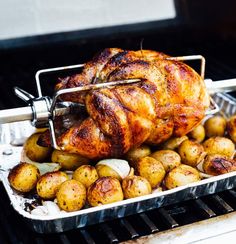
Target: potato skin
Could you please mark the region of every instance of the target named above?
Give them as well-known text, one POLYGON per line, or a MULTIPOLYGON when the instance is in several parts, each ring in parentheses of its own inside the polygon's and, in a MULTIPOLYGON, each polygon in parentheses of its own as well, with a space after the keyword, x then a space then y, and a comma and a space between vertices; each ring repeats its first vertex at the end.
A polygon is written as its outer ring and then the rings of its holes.
POLYGON ((168 189, 172 189, 176 187, 182 186, 187 184, 195 182, 200 181, 200 175, 198 171, 194 168, 190 166, 182 164, 181 165, 175 168, 168 173, 165 179, 165 185, 167 188, 168 189))
POLYGON ((27 156, 30 160, 38 162, 42 162, 49 159, 51 154, 52 148, 50 147, 44 147, 37 144, 37 142, 42 133, 34 133, 36 134, 32 134, 25 142, 23 150, 25 150, 25 152, 27 156))
POLYGON ((173 137, 169 139, 165 142, 163 143, 162 148, 162 149, 173 150, 177 149, 178 147, 183 141, 188 139, 188 137, 187 136, 184 136, 180 137, 173 137))
POLYGON ((57 163, 59 163, 63 170, 74 170, 78 168, 79 166, 90 163, 89 162, 89 159, 86 158, 80 155, 72 153, 70 153, 58 150, 55 149, 52 153, 51 158, 52 162, 57 163))
POLYGON ((166 174, 164 167, 161 162, 151 157, 147 156, 143 158, 142 158, 137 161, 136 169, 138 174, 139 175, 147 179, 149 182, 152 188, 155 188, 159 186, 163 180, 165 176, 165 172, 166 174))
POLYGON ((203 159, 206 154, 202 145, 196 142, 188 140, 184 140, 180 145, 178 149, 178 152, 181 158, 182 163, 186 164, 193 167, 196 167, 199 162, 203 159))
POLYGON ((215 175, 213 176, 224 174, 229 172, 236 171, 236 161, 228 158, 228 157, 222 155, 216 154, 212 154, 207 156, 203 163, 203 168, 204 172, 210 175, 215 175))
POLYGON ((57 192, 56 197, 59 208, 68 212, 77 211, 81 209, 85 204, 86 200, 86 189, 84 185, 78 181, 72 179, 70 180, 64 181, 60 186, 58 191, 57 192))
POLYGON ((205 132, 207 137, 222 136, 224 136, 225 131, 226 127, 226 119, 221 116, 212 116, 214 117, 210 117, 204 124, 205 132))
POLYGON ((42 175, 39 179, 36 186, 37 192, 40 197, 44 199, 54 199, 56 196, 56 194, 61 184, 65 181, 69 179, 68 175, 65 173, 60 171, 56 171, 54 172, 49 172, 42 175))
POLYGON ((132 167, 135 167, 135 163, 138 159, 142 158, 151 154, 151 150, 149 146, 146 145, 142 145, 136 148, 132 148, 134 149, 129 150, 125 156, 125 157, 128 161, 132 167))
POLYGON ((133 175, 135 176, 129 176, 125 178, 122 182, 122 187, 125 199, 137 197, 149 194, 153 191, 149 182, 146 178, 139 176, 133 175))
POLYGON ((152 157, 159 161, 163 164, 165 171, 168 172, 174 168, 181 164, 181 160, 180 155, 176 152, 172 150, 160 150, 151 154, 150 157, 152 157))
POLYGON ((201 124, 200 124, 193 129, 193 130, 188 133, 188 137, 192 140, 197 142, 200 143, 203 141, 204 141, 205 137, 205 129, 203 125, 201 124))
POLYGON ((204 148, 207 153, 210 154, 219 154, 224 155, 230 157, 232 157, 234 153, 235 149, 235 145, 234 144, 230 139, 223 137, 211 137, 203 143, 204 148))
POLYGON ((90 165, 82 165, 74 171, 72 178, 80 182, 87 188, 98 179, 98 174, 95 168, 96 167, 94 167, 90 165))
POLYGON ((106 165, 99 164, 95 166, 98 174, 100 178, 103 177, 112 176, 110 177, 117 178, 119 180, 121 180, 122 179, 118 173, 110 167, 106 165))
POLYGON ((22 162, 11 169, 8 176, 8 180, 11 186, 11 187, 20 192, 25 193, 30 191, 35 188, 35 187, 40 176, 40 173, 38 168, 34 165, 28 163, 22 162))
POLYGON ((87 197, 88 203, 92 206, 97 206, 103 204, 107 204, 123 200, 124 198, 122 190, 121 185, 118 179, 111 177, 103 177, 101 178, 100 178, 91 185, 88 189, 87 193, 87 197))
POLYGON ((230 118, 227 123, 227 131, 231 140, 235 143, 236 143, 236 115, 235 115, 231 117, 230 118))

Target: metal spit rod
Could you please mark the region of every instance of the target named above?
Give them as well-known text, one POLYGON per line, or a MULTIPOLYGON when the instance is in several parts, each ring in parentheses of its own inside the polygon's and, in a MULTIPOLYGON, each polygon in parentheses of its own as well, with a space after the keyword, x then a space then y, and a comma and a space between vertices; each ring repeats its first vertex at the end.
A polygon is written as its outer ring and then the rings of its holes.
POLYGON ((33 118, 33 111, 31 106, 26 106, 28 107, 24 107, 16 108, 12 109, 0 110, 0 124, 15 122, 19 121, 32 120, 33 118))

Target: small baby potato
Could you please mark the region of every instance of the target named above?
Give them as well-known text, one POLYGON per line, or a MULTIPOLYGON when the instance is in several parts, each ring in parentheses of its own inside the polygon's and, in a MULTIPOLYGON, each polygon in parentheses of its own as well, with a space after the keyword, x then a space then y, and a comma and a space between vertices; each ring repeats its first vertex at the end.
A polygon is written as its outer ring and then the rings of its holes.
POLYGON ((31 164, 23 162, 17 165, 11 169, 8 176, 8 180, 11 186, 11 187, 20 192, 25 193, 30 191, 35 188, 36 185, 39 177, 40 177, 40 173, 38 168, 35 166, 31 164))
POLYGON ((210 138, 210 137, 219 136, 224 136, 225 131, 226 127, 226 119, 224 117, 220 116, 214 116, 210 118, 204 123, 205 133, 206 131, 206 136, 210 138))
POLYGON ((68 212, 77 211, 81 209, 85 204, 86 200, 86 189, 84 185, 78 181, 72 179, 66 181, 61 184, 58 191, 56 195, 57 203, 60 209, 64 210, 68 212))
POLYGON ((152 190, 151 186, 149 182, 146 178, 139 176, 135 176, 129 176, 125 178, 122 182, 122 187, 124 195, 124 196, 126 199, 131 198, 142 196, 149 194, 151 194, 152 190))
POLYGON ((227 123, 227 131, 229 135, 231 140, 235 143, 236 143, 236 115, 235 115, 231 117, 230 117, 229 121, 227 123))
POLYGON ((165 179, 165 186, 169 189, 173 189, 173 188, 189 184, 195 182, 200 181, 200 175, 198 171, 194 168, 190 166, 182 164, 172 170, 168 173, 165 179))
POLYGON ((36 134, 32 134, 25 142, 23 150, 25 150, 25 152, 27 156, 30 160, 38 162, 42 162, 49 159, 50 157, 52 149, 51 147, 47 147, 39 146, 37 143, 39 136, 40 138, 41 133, 34 133, 36 134))
POLYGON ((196 167, 199 162, 206 156, 206 152, 204 151, 204 147, 200 144, 196 142, 188 140, 185 140, 185 141, 181 143, 178 149, 178 152, 181 158, 182 163, 189 165, 193 167, 196 167))
POLYGON ((169 139, 165 142, 163 143, 162 148, 162 149, 173 150, 177 149, 178 147, 183 141, 188 139, 188 137, 187 136, 184 136, 180 137, 173 137, 169 139))
POLYGON ((163 180, 165 176, 165 171, 164 167, 161 162, 152 157, 147 156, 143 158, 142 158, 137 161, 136 169, 138 174, 139 175, 147 179, 149 182, 152 188, 155 188, 159 186, 163 180))
POLYGON ((44 199, 54 199, 56 196, 56 194, 61 184, 65 181, 69 179, 68 175, 65 173, 60 171, 56 171, 54 172, 50 172, 46 173, 40 177, 38 181, 36 186, 37 192, 40 197, 44 199))
POLYGON ((96 170, 95 167, 94 167, 90 165, 82 165, 74 171, 72 178, 80 182, 87 188, 98 179, 98 175, 96 170))
POLYGON ((150 157, 152 157, 159 161, 163 164, 165 171, 168 172, 174 168, 181 164, 181 159, 178 153, 172 150, 160 150, 151 154, 150 157))
POLYGON ((78 154, 70 153, 63 151, 57 150, 55 149, 52 153, 51 158, 52 162, 57 163, 59 163, 63 170, 74 170, 78 168, 79 166, 84 165, 89 163, 89 159, 86 158, 78 154))
POLYGON ((111 177, 103 177, 101 178, 100 178, 91 185, 88 189, 87 193, 87 197, 88 203, 92 206, 96 206, 104 204, 107 204, 123 200, 124 196, 122 190, 121 185, 118 179, 111 177))
POLYGON ((204 148, 207 153, 210 154, 219 154, 224 155, 230 157, 232 157, 234 153, 235 149, 235 145, 234 144, 230 139, 223 137, 211 137, 203 143, 204 148))
POLYGON ((99 177, 103 177, 110 176, 116 178, 121 181, 124 178, 129 175, 131 169, 127 161, 126 160, 118 159, 102 159, 104 160, 100 160, 95 166, 98 173, 99 177))
POLYGON ((197 142, 200 143, 205 139, 205 129, 203 125, 200 124, 193 129, 193 130, 188 133, 188 137, 192 140, 197 142))
POLYGON ((135 167, 135 163, 138 159, 142 158, 151 154, 151 150, 149 146, 145 145, 141 145, 141 146, 132 149, 127 152, 126 156, 125 156, 128 161, 132 167, 135 167))
POLYGON ((121 180, 121 178, 119 174, 113 169, 110 167, 106 165, 98 164, 100 165, 96 165, 96 169, 100 178, 103 177, 112 176, 110 177, 117 178, 119 180, 121 180))
POLYGON ((204 172, 210 175, 215 175, 213 176, 224 174, 229 172, 236 171, 236 161, 228 158, 228 157, 222 155, 216 154, 212 154, 207 156, 203 163, 203 168, 204 172))

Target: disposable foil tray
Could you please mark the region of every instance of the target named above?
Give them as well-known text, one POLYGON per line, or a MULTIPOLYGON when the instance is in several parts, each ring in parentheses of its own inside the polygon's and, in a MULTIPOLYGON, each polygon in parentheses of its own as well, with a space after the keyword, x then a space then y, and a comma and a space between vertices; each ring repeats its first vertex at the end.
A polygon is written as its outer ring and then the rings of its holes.
MULTIPOLYGON (((63 212, 54 215, 42 216, 33 215, 24 210, 25 199, 21 196, 15 193, 11 188, 8 182, 7 177, 10 169, 15 165, 19 163, 21 155, 22 147, 20 146, 15 146, 24 138, 25 138, 31 134, 33 130, 29 123, 23 122, 4 125, 1 128, 0 153, 0 178, 10 199, 11 204, 16 211, 34 231, 41 233, 45 233, 62 232, 68 230, 82 227, 134 214, 164 206, 218 192, 236 187, 236 172, 233 172, 201 180, 201 181, 173 189, 160 192, 155 192, 149 195, 139 197, 101 206, 85 208, 79 211, 67 213, 63 212)), ((236 99, 227 94, 219 93, 213 96, 214 101, 217 103, 221 110, 227 117, 236 113, 236 99)))

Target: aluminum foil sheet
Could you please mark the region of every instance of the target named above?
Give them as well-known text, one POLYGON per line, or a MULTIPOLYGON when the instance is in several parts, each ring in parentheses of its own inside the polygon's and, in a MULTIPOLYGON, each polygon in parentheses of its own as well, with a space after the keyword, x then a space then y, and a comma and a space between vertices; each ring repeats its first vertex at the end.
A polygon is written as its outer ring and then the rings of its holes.
MULTIPOLYGON (((155 192, 149 195, 139 197, 101 206, 85 208, 79 211, 69 213, 62 211, 43 216, 39 215, 34 215, 24 210, 25 203, 31 201, 30 199, 26 199, 22 196, 14 192, 10 186, 7 179, 8 173, 10 168, 19 163, 21 156, 22 148, 22 144, 25 138, 31 134, 34 130, 28 122, 20 122, 1 126, 0 157, 0 178, 10 199, 12 206, 18 213, 33 230, 40 233, 45 233, 62 232, 68 230, 82 227, 102 222, 116 218, 120 218, 125 216, 134 214, 179 202, 218 192, 236 187, 236 172, 232 172, 226 174, 205 179, 195 183, 169 190, 160 192, 155 192)), ((226 94, 218 94, 214 95, 214 99, 226 116, 230 116, 236 113, 236 100, 232 97, 226 94)))

